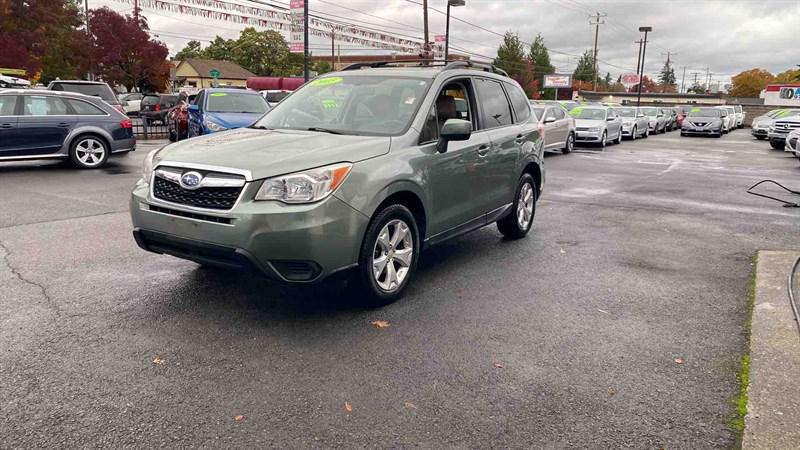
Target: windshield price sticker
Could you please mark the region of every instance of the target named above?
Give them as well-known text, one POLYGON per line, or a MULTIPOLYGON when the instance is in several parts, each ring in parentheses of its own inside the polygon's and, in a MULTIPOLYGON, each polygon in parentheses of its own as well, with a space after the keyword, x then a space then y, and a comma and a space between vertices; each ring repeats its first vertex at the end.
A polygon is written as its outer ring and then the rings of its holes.
POLYGON ((343 77, 327 77, 323 78, 317 79, 309 83, 310 86, 320 87, 321 86, 328 86, 337 84, 343 81, 343 77))
POLYGON ((225 93, 218 92, 216 93, 211 93, 210 96, 213 97, 222 97, 228 95, 225 93))

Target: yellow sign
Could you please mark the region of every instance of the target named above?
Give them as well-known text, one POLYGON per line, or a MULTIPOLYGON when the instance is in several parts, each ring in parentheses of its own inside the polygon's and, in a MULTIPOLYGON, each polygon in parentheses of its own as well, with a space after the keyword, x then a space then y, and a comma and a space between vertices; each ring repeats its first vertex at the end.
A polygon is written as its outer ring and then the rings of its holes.
POLYGON ((337 84, 343 81, 343 77, 327 77, 323 78, 319 78, 309 83, 310 86, 328 86, 337 84))
POLYGON ((1 68, 0 69, 0 74, 13 75, 23 76, 26 75, 26 71, 23 69, 1 68))

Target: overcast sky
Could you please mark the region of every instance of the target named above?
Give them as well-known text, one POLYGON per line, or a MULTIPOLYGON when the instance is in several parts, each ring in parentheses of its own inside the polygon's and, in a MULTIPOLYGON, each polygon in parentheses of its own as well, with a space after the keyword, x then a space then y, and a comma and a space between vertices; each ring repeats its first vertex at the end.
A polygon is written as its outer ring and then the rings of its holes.
MULTIPOLYGON (((634 41, 640 38, 639 26, 648 25, 654 28, 648 39, 646 72, 655 75, 663 65, 669 51, 679 84, 686 66, 686 84, 690 85, 695 72, 702 73, 697 77, 703 81, 708 67, 715 82, 728 83, 731 76, 743 70, 758 67, 777 73, 800 64, 800 52, 797 44, 800 19, 800 1, 796 0, 704 0, 466 0, 466 6, 452 9, 452 16, 498 33, 516 32, 524 42, 530 42, 540 32, 551 50, 551 59, 560 72, 573 72, 578 55, 594 45, 594 27, 589 24, 589 15, 598 11, 605 14, 599 35, 599 74, 609 72, 616 78, 620 73, 635 72, 638 46, 634 41)), ((308 0, 312 13, 337 15, 360 25, 383 29, 387 33, 422 37, 422 7, 414 4, 423 0, 308 0)), ((211 40, 216 34, 234 39, 243 25, 144 8, 143 13, 148 19, 151 28, 174 54, 190 39, 211 40)), ((451 45, 493 58, 503 38, 457 20, 451 20, 451 45)), ((89 8, 105 6, 124 13, 131 13, 132 6, 115 0, 89 0, 89 8)), ((431 35, 444 34, 446 16, 431 10, 429 16, 431 35)), ((385 52, 342 43, 342 53, 376 54, 385 52)), ((312 52, 329 54, 330 41, 320 39, 311 41, 312 52)), ((429 0, 429 7, 445 11, 447 0, 429 0)), ((262 0, 276 5, 287 5, 289 0, 262 0)), ((225 0, 253 6, 264 6, 244 0, 225 0)))

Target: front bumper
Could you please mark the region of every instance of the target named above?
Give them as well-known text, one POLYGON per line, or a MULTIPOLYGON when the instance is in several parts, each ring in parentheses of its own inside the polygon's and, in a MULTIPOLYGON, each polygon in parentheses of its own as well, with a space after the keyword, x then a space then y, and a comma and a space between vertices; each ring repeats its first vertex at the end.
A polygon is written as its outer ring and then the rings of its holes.
POLYGON ((582 131, 576 131, 576 135, 575 139, 577 143, 579 141, 584 142, 601 142, 602 138, 602 131, 598 132, 582 131))
POLYGON ((718 128, 682 127, 681 130, 681 134, 694 135, 716 135, 722 133, 722 128, 718 128))
POLYGON ((170 255, 200 263, 244 270, 286 282, 307 283, 321 280, 336 272, 356 265, 362 239, 369 219, 335 196, 331 196, 317 203, 304 205, 289 205, 277 202, 251 200, 258 188, 259 183, 247 183, 238 202, 230 211, 213 211, 187 207, 151 198, 148 183, 140 181, 133 190, 130 201, 130 210, 136 242, 145 250, 170 255))
POLYGON ((770 131, 768 134, 768 138, 770 142, 785 142, 786 139, 789 133, 787 131, 786 133, 770 131))
POLYGON ((751 128, 751 135, 756 136, 764 136, 764 137, 768 136, 768 129, 755 128, 751 128))

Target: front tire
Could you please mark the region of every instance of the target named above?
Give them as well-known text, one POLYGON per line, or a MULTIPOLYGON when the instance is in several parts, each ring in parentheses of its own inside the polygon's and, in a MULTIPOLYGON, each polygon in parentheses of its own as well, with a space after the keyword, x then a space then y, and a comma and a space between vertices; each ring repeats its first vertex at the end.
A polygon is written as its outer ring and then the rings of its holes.
POLYGON ((770 141, 770 144, 773 149, 780 150, 784 150, 785 148, 785 142, 775 141, 770 141))
POLYGON ((417 224, 413 214, 408 208, 400 204, 392 204, 379 211, 368 228, 361 246, 358 271, 358 279, 363 301, 368 307, 377 307, 389 304, 399 299, 412 278, 417 265, 421 242, 417 224))
POLYGON ((525 172, 519 180, 512 208, 509 214, 497 222, 498 229, 503 236, 509 239, 519 239, 525 237, 532 227, 535 211, 537 196, 537 189, 533 177, 525 172))
POLYGON ((567 154, 571 153, 574 147, 574 135, 573 133, 569 133, 566 141, 564 149, 562 151, 563 154, 567 154))
POLYGON ((81 169, 96 169, 102 167, 107 162, 110 152, 108 147, 104 140, 95 135, 83 135, 77 137, 72 143, 70 147, 69 156, 72 164, 81 169))
POLYGON ((755 139, 762 140, 766 140, 767 138, 767 136, 764 136, 759 135, 755 136, 757 138, 755 139))
POLYGON ((637 138, 637 133, 638 131, 636 126, 633 127, 631 135, 631 140, 635 141, 637 138))
POLYGON ((604 131, 602 135, 601 140, 599 144, 599 145, 603 150, 607 145, 607 131, 604 131))

